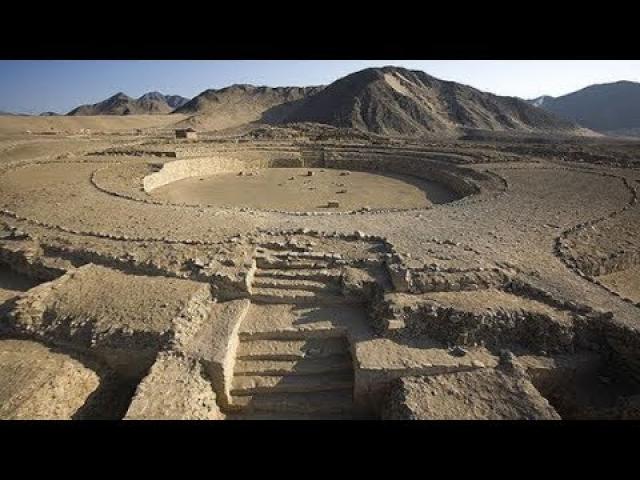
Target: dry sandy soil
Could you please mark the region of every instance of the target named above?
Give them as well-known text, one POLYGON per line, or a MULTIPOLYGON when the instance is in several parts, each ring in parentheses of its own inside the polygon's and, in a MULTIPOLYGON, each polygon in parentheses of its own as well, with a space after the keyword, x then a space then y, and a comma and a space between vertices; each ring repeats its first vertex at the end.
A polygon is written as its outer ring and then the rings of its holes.
POLYGON ((158 115, 147 117, 0 118, 0 389, 2 418, 192 418, 196 419, 478 418, 639 418, 640 316, 639 300, 640 228, 638 144, 599 139, 566 141, 468 140, 366 142, 332 130, 330 139, 291 138, 283 140, 201 136, 200 142, 177 142, 165 128, 177 119, 158 115), (53 127, 55 136, 25 133, 53 127), (322 208, 335 199, 339 208, 322 208))
POLYGON ((335 169, 277 168, 225 173, 206 177, 195 177, 177 181, 153 191, 153 196, 175 203, 199 204, 212 206, 261 208, 287 211, 348 211, 368 207, 374 209, 396 209, 427 208, 433 203, 445 203, 456 198, 455 194, 442 185, 407 176, 395 175, 384 175, 335 169), (329 208, 329 202, 337 202, 338 206, 329 208))
POLYGON ((622 295, 640 304, 640 282, 637 280, 640 279, 640 267, 637 265, 598 277, 600 282, 613 290, 618 292, 622 295))
POLYGON ((132 115, 130 116, 94 116, 81 118, 70 116, 46 117, 18 116, 0 116, 0 134, 23 134, 29 131, 35 134, 44 132, 53 133, 69 132, 76 133, 84 129, 108 132, 121 132, 131 129, 140 129, 170 126, 185 119, 184 115, 132 115))

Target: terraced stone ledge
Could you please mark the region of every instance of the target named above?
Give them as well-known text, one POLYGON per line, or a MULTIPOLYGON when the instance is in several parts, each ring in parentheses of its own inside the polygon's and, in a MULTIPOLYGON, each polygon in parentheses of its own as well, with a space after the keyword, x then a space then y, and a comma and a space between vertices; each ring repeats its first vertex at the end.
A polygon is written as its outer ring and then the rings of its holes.
POLYGON ((27 336, 58 346, 87 354, 103 361, 122 376, 128 378, 139 378, 148 370, 158 353, 173 341, 178 331, 185 328, 184 323, 201 321, 207 315, 211 299, 210 287, 206 284, 175 279, 129 275, 90 264, 69 272, 54 281, 39 285, 17 300, 15 308, 9 315, 10 334, 27 336))

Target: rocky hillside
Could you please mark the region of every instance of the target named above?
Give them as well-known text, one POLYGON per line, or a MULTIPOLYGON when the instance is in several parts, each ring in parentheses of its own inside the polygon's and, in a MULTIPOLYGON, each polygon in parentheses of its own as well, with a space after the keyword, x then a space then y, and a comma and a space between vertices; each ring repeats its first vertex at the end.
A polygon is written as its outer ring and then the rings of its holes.
POLYGON ((527 102, 537 107, 543 107, 548 103, 553 101, 554 99, 553 97, 546 95, 530 100, 527 102))
POLYGON ((561 117, 575 122, 590 129, 605 133, 632 134, 640 130, 640 83, 625 81, 612 83, 593 85, 572 93, 559 97, 540 97, 529 102, 561 117), (545 98, 541 103, 540 98, 545 98))
POLYGON ((91 105, 83 105, 76 108, 67 114, 72 116, 81 115, 131 115, 154 114, 167 114, 172 112, 176 108, 188 102, 188 99, 175 95, 164 95, 158 92, 149 92, 136 99, 133 98, 121 92, 120 92, 105 100, 91 105))
POLYGON ((414 71, 396 67, 366 69, 339 79, 322 90, 308 97, 279 121, 286 123, 297 122, 317 122, 345 128, 352 128, 387 135, 404 135, 411 136, 433 133, 446 133, 469 129, 479 129, 495 131, 545 131, 578 133, 583 131, 573 123, 559 118, 520 99, 493 95, 458 83, 440 80, 420 71, 414 71))
POLYGON ((174 110, 181 107, 191 100, 187 98, 179 95, 165 95, 164 98, 168 105, 174 110))
POLYGON ((234 85, 221 89, 210 89, 203 92, 173 112, 192 116, 183 124, 204 128, 210 128, 214 129, 229 128, 251 122, 260 121, 269 123, 278 122, 282 120, 299 106, 301 100, 320 91, 323 87, 268 87, 248 85, 234 85))

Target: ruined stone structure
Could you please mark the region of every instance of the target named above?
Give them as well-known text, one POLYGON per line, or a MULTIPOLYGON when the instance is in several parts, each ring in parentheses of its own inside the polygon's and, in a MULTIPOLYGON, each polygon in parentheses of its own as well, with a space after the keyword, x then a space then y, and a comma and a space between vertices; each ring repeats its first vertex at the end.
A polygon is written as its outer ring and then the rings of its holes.
POLYGON ((470 144, 388 145, 330 142, 325 143, 201 141, 186 145, 142 137, 75 149, 69 154, 16 159, 8 155, 0 165, 0 260, 3 278, 23 278, 0 286, 0 418, 251 419, 469 419, 638 418, 640 387, 640 299, 637 281, 621 281, 637 272, 640 255, 639 170, 552 158, 470 144), (182 180, 234 174, 236 182, 254 182, 264 169, 304 169, 295 180, 309 190, 322 187, 323 172, 339 169, 345 173, 325 181, 334 189, 324 203, 340 202, 351 171, 436 182, 451 193, 451 201, 408 208, 395 206, 393 192, 385 192, 384 207, 272 209, 266 196, 260 208, 172 202, 153 193, 182 180))

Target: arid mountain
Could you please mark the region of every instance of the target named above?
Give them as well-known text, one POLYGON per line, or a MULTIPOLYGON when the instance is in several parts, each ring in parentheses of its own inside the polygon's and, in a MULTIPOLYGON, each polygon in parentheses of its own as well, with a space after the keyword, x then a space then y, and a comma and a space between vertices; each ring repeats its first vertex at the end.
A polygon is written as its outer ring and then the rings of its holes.
POLYGON ((184 124, 204 128, 218 129, 229 128, 255 121, 263 121, 268 123, 280 121, 297 107, 301 100, 320 91, 324 87, 270 87, 247 85, 234 85, 221 89, 210 89, 203 92, 181 107, 175 110, 176 114, 192 115, 184 124))
POLYGON ((82 105, 70 111, 67 115, 71 116, 82 115, 123 115, 137 113, 131 109, 135 109, 134 103, 134 99, 121 92, 120 92, 105 100, 91 105, 82 105))
POLYGON ((44 112, 40 113, 40 116, 59 116, 60 114, 50 111, 46 111, 48 112, 44 112))
POLYGON ((83 105, 73 110, 67 114, 72 116, 79 115, 123 115, 166 114, 170 113, 177 107, 171 106, 183 104, 189 100, 186 98, 174 95, 169 96, 156 92, 150 92, 143 95, 137 99, 135 99, 121 92, 101 102, 91 105, 83 105))
POLYGON ((612 83, 593 85, 561 97, 540 97, 529 102, 561 117, 575 122, 590 129, 605 133, 627 133, 637 131, 640 127, 640 83, 625 81, 612 83), (544 102, 538 102, 539 98, 544 98, 544 102))
POLYGON ((174 110, 181 107, 191 100, 190 99, 179 95, 165 95, 164 98, 168 105, 174 110))
POLYGON ((315 122, 383 134, 412 136, 431 133, 444 133, 470 129, 479 129, 497 131, 547 131, 576 133, 581 130, 572 123, 559 118, 520 99, 493 95, 458 83, 440 80, 420 71, 413 71, 396 67, 366 69, 339 79, 314 95, 308 97, 282 119, 283 123, 302 122, 315 122))
POLYGON ((527 100, 527 102, 537 107, 543 107, 550 102, 551 102, 555 99, 553 97, 546 95, 544 95, 531 100, 527 100))

